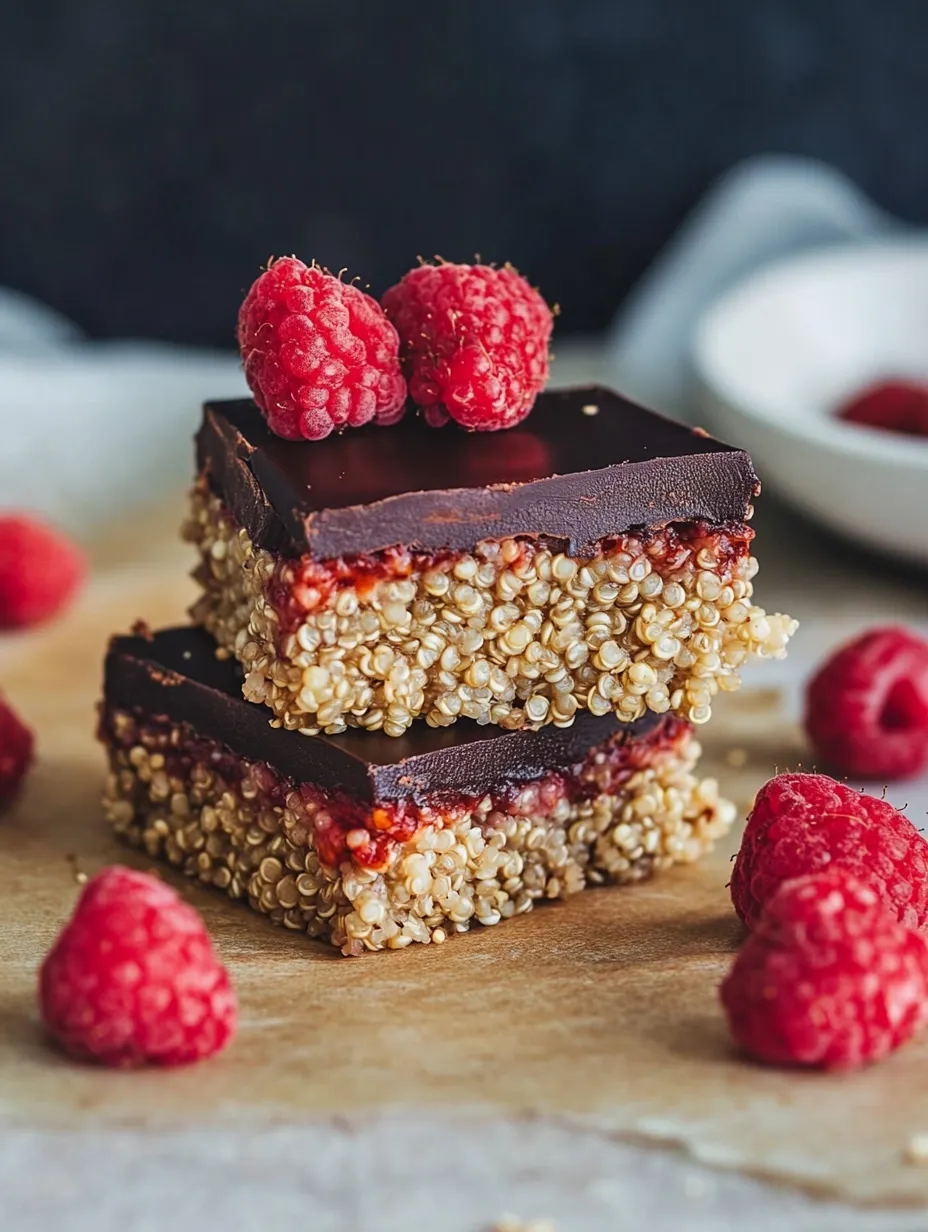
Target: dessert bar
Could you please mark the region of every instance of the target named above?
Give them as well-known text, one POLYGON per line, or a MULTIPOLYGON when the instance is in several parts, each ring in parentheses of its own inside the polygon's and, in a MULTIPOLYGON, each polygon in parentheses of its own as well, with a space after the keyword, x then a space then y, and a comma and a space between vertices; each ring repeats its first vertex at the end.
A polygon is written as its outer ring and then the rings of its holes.
POLYGON ((747 454, 641 408, 609 390, 591 387, 541 394, 529 419, 505 433, 467 432, 452 423, 438 430, 411 414, 388 430, 373 425, 308 443, 274 437, 251 401, 208 403, 197 441, 199 475, 187 535, 199 548, 201 597, 191 613, 244 668, 244 696, 268 707, 283 728, 336 733, 351 725, 399 737, 420 715, 437 728, 464 718, 510 728, 569 725, 580 711, 635 722, 647 712, 674 712, 692 724, 707 721, 715 692, 738 687, 740 667, 753 656, 781 657, 795 622, 753 605, 750 516, 758 482, 747 454))
POLYGON ((233 661, 217 659, 212 641, 202 629, 178 629, 113 638, 106 660, 100 734, 111 762, 105 804, 110 823, 127 839, 289 928, 326 938, 348 955, 445 939, 477 922, 490 925, 530 909, 537 900, 562 898, 589 885, 640 880, 674 863, 694 861, 730 826, 735 808, 718 797, 716 783, 693 774, 699 750, 690 727, 676 717, 650 713, 630 723, 584 712, 570 728, 511 731, 463 720, 445 729, 416 722, 399 739, 368 731, 314 737, 269 726, 265 709, 242 699, 240 669, 233 661))

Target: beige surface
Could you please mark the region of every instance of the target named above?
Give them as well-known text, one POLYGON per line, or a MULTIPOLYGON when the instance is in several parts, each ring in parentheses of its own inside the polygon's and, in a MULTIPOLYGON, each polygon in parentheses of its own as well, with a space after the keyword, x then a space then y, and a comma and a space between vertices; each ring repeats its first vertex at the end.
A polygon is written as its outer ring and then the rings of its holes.
MULTIPOLYGON (((928 1039, 911 1046, 878 1068, 853 1076, 792 1075, 755 1069, 731 1055, 714 992, 740 936, 725 890, 728 854, 633 889, 596 891, 444 945, 348 961, 185 882, 184 891, 201 909, 240 990, 243 1029, 227 1056, 192 1070, 114 1075, 72 1065, 45 1046, 35 1021, 34 981, 37 964, 77 894, 72 857, 88 873, 114 859, 140 861, 110 841, 97 808, 102 761, 91 735, 105 635, 144 614, 154 625, 179 617, 189 592, 178 581, 186 556, 168 533, 171 515, 120 529, 97 554, 103 570, 75 612, 51 630, 6 642, 0 652, 0 683, 38 730, 41 758, 22 801, 2 819, 0 834, 0 1111, 8 1123, 84 1127, 116 1124, 159 1127, 292 1120, 392 1107, 592 1117, 611 1132, 680 1143, 701 1159, 869 1201, 928 1201, 928 1170, 904 1162, 910 1136, 928 1130, 928 1102, 923 1095, 928 1039)), ((727 699, 706 737, 707 757, 728 793, 742 804, 777 765, 794 765, 802 756, 800 736, 785 718, 779 691, 755 688, 727 699), (742 770, 725 763, 733 746, 749 754, 742 770)))

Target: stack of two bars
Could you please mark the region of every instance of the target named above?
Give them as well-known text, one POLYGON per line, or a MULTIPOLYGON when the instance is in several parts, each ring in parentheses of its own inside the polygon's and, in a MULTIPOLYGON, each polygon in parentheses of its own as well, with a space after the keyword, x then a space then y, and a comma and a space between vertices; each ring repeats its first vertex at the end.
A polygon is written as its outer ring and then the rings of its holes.
POLYGON ((438 430, 412 415, 388 430, 372 424, 322 441, 289 441, 271 434, 253 402, 207 404, 197 441, 198 473, 188 534, 200 551, 195 627, 114 639, 108 653, 101 731, 110 759, 107 813, 119 834, 290 928, 326 938, 348 954, 444 939, 476 922, 491 924, 594 884, 637 881, 666 866, 698 858, 732 821, 734 809, 693 772, 699 751, 691 726, 707 721, 715 692, 737 688, 739 668, 754 657, 781 656, 794 623, 753 606, 750 516, 758 484, 748 456, 598 387, 541 394, 529 419, 505 433, 466 432, 452 423, 438 430))

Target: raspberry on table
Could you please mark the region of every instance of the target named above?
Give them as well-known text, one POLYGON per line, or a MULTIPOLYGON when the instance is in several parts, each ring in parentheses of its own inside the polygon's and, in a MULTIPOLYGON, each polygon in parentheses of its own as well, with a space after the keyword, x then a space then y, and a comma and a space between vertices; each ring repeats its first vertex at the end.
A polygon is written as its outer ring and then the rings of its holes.
POLYGON ((285 438, 317 440, 348 427, 357 427, 374 420, 387 425, 403 415, 407 392, 398 357, 399 338, 375 299, 314 264, 308 267, 294 256, 273 261, 252 285, 239 311, 238 336, 247 382, 272 431, 285 438))
POLYGON ((0 696, 0 805, 16 794, 33 760, 34 744, 33 733, 22 721, 9 704, 0 696))
POLYGON ((20 629, 40 624, 60 613, 71 601, 84 579, 86 567, 83 554, 63 533, 24 513, 0 514, 0 629, 20 629))
POLYGON ((181 1065, 214 1055, 228 1044, 236 1028, 236 998, 225 969, 215 955, 201 917, 168 886, 151 876, 116 865, 100 872, 86 884, 73 915, 42 964, 39 979, 40 1010, 46 1027, 65 1051, 77 1058, 116 1067, 181 1065))
POLYGON ((816 753, 826 767, 860 778, 885 780, 917 776, 928 764, 928 642, 903 627, 873 628, 837 650, 819 669, 806 689, 805 728, 816 753))
POLYGON ((733 1039, 748 1055, 766 1064, 806 1066, 831 1069, 856 1067, 880 1059, 908 1040, 925 1020, 928 1001, 928 947, 923 936, 899 922, 872 888, 837 868, 785 882, 767 905, 757 930, 747 940, 719 991, 733 1039))
POLYGON ((402 357, 412 399, 433 423, 439 420, 441 410, 469 429, 493 430, 509 428, 526 417, 548 378, 548 347, 553 325, 553 314, 541 295, 512 267, 442 263, 414 268, 382 297, 383 307, 399 332, 402 357))
POLYGON ((912 823, 888 802, 858 792, 823 774, 782 774, 770 780, 758 793, 733 867, 730 888, 735 911, 750 930, 756 928, 766 905, 783 883, 792 878, 837 867, 869 886, 902 924, 921 929, 928 921, 928 844, 912 823))

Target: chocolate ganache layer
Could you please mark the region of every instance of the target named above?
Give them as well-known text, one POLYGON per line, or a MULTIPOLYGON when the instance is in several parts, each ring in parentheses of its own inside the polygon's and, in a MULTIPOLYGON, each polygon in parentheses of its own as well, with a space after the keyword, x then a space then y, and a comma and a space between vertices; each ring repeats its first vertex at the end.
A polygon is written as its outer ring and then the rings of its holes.
POLYGON ((378 552, 399 544, 421 552, 467 551, 483 540, 525 535, 545 541, 552 549, 580 556, 600 539, 638 527, 693 520, 719 524, 744 521, 759 485, 749 456, 700 432, 662 417, 605 388, 590 386, 541 394, 530 416, 516 428, 499 432, 468 432, 451 423, 437 430, 412 413, 390 428, 370 425, 314 442, 287 442, 271 433, 251 400, 208 402, 197 438, 197 467, 256 545, 277 553, 322 559, 378 552))
POLYGON ((566 770, 584 759, 592 748, 618 733, 623 740, 632 740, 662 723, 662 716, 650 713, 634 723, 623 723, 613 714, 600 717, 582 711, 569 729, 550 726, 537 730, 509 731, 464 719, 447 728, 434 728, 419 720, 399 738, 377 732, 349 731, 336 736, 310 736, 269 726, 266 708, 242 700, 240 667, 231 660, 217 660, 214 641, 201 629, 179 627, 152 634, 145 632, 112 638, 105 663, 104 708, 139 712, 189 725, 198 735, 216 740, 244 759, 265 762, 296 782, 309 782, 329 790, 342 790, 358 800, 376 802, 450 791, 477 795, 509 783, 529 783, 552 771, 566 770))

